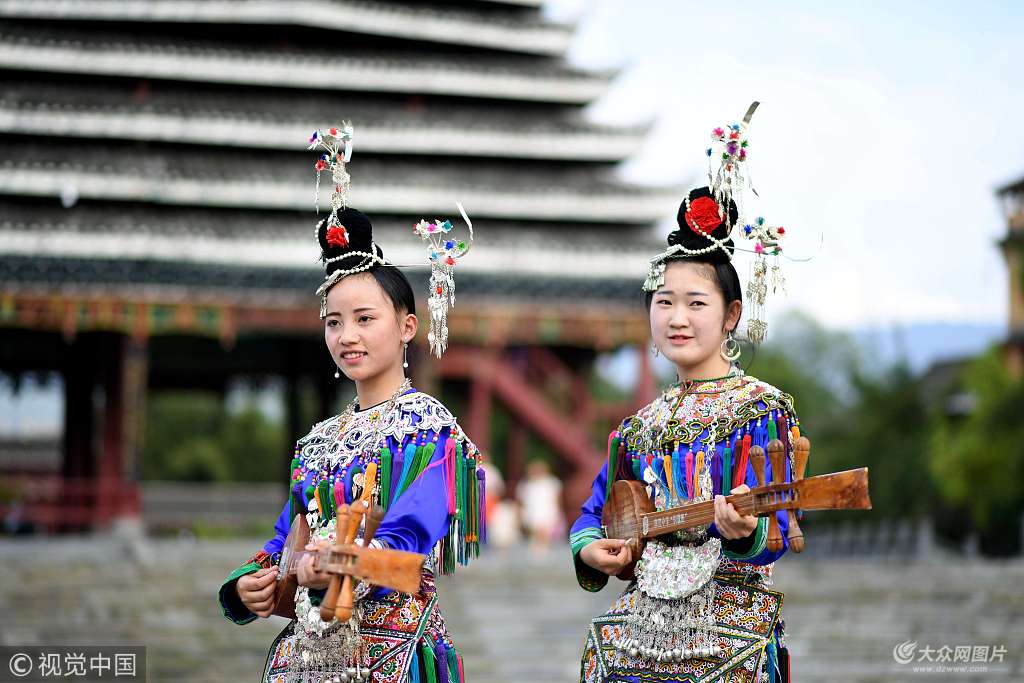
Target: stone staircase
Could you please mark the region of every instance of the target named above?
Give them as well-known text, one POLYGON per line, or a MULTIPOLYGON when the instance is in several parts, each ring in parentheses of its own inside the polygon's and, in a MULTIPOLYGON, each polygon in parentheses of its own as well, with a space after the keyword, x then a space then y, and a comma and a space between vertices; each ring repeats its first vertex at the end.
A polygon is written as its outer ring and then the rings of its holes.
MULTIPOLYGON (((149 681, 256 681, 270 642, 286 622, 276 618, 238 627, 222 618, 214 597, 224 575, 250 555, 260 541, 130 540, 100 536, 85 538, 40 538, 0 541, 5 577, 0 587, 0 644, 142 644, 148 646, 149 681)), ((776 568, 776 587, 787 592, 785 608, 797 680, 850 682, 915 681, 1020 681, 1024 675, 1024 561, 998 562, 941 557, 902 563, 884 560, 834 560, 788 557, 776 568), (1003 663, 988 663, 988 671, 973 673, 913 673, 911 664, 898 665, 893 658, 893 647, 908 640, 932 647, 970 645, 1006 647, 1003 663)), ((566 551, 557 547, 546 560, 529 560, 522 551, 503 557, 495 550, 455 577, 440 579, 441 603, 456 641, 465 654, 467 680, 473 683, 554 683, 575 680, 587 620, 607 607, 619 582, 595 595, 577 589, 566 551)))

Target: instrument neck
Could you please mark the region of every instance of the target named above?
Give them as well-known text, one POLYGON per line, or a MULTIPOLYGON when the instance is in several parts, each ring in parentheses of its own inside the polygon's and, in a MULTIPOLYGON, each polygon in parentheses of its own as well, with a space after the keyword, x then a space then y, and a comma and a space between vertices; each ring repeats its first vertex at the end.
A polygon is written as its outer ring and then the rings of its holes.
MULTIPOLYGON (((715 516, 714 499, 690 504, 666 510, 647 513, 641 517, 641 538, 649 539, 662 535, 708 525, 714 521, 715 516)), ((740 515, 757 515, 759 511, 755 496, 750 492, 741 494, 734 494, 726 497, 726 501, 732 504, 740 515)))

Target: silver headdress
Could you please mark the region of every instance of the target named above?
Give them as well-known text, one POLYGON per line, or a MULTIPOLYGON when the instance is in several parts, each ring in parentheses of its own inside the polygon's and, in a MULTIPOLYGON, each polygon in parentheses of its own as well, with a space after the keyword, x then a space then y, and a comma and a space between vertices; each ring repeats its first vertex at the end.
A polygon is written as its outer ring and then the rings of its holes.
MULTIPOLYGON (((330 169, 334 186, 331 196, 331 212, 325 221, 330 221, 329 225, 336 223, 338 211, 346 207, 352 179, 346 169, 346 164, 352 159, 354 128, 350 122, 343 122, 340 128, 332 127, 325 130, 315 130, 310 137, 308 149, 323 149, 322 153, 315 163, 316 177, 316 187, 313 204, 319 214, 319 190, 322 171, 330 169)), ((315 226, 318 230, 323 221, 315 226)))
MULTIPOLYGON (((317 222, 314 231, 314 236, 319 242, 319 232, 322 226, 327 225, 326 240, 329 246, 348 247, 350 238, 349 230, 339 219, 339 213, 348 208, 348 195, 351 185, 351 177, 346 167, 352 156, 353 148, 354 129, 351 123, 346 121, 341 126, 315 130, 310 137, 308 149, 318 149, 322 151, 314 166, 316 173, 316 187, 314 197, 314 204, 319 214, 319 194, 322 172, 330 170, 333 187, 330 199, 331 210, 327 217, 317 222)), ((369 251, 350 251, 335 257, 322 259, 325 266, 344 259, 360 258, 352 267, 336 270, 327 276, 315 293, 321 297, 321 318, 326 317, 326 292, 337 282, 345 276, 368 270, 376 265, 388 265, 382 257, 375 243, 371 242, 369 251)))
POLYGON ((730 199, 736 203, 740 216, 744 216, 743 205, 743 190, 748 187, 756 195, 750 182, 746 167, 748 143, 746 132, 753 115, 760 103, 756 100, 749 107, 741 122, 724 127, 716 127, 711 133, 712 145, 706 151, 709 161, 708 178, 714 199, 720 206, 728 206, 730 199), (718 160, 718 172, 713 172, 713 163, 718 160))
POLYGON ((692 190, 683 201, 678 217, 679 229, 670 236, 668 249, 650 259, 648 273, 643 286, 644 291, 653 292, 663 285, 667 262, 674 257, 698 257, 721 250, 723 259, 731 260, 736 250, 755 254, 746 292, 751 305, 748 317, 747 336, 752 343, 760 344, 766 336, 765 303, 768 292, 785 291, 785 281, 780 264, 785 229, 780 226, 769 226, 761 216, 747 223, 744 218, 744 196, 747 190, 757 195, 750 182, 750 176, 746 166, 748 151, 747 129, 759 102, 751 104, 741 122, 715 128, 711 133, 712 145, 705 151, 709 159, 708 187, 692 190), (754 248, 737 248, 733 242, 734 232, 736 237, 754 241, 754 248), (774 264, 769 267, 766 258, 775 256, 774 264))
MULTIPOLYGON (((327 315, 327 291, 345 276, 367 271, 376 266, 397 267, 383 258, 383 252, 372 239, 372 231, 366 216, 348 206, 348 195, 351 179, 346 167, 352 156, 353 126, 347 122, 340 127, 314 131, 309 140, 309 149, 320 149, 322 153, 315 163, 317 178, 315 201, 318 212, 320 173, 330 170, 334 187, 331 196, 331 213, 316 224, 314 235, 323 248, 322 259, 325 267, 347 259, 347 267, 333 270, 315 292, 321 299, 321 319, 327 315), (345 218, 361 225, 362 241, 348 231, 354 225, 345 226, 345 218), (328 257, 326 250, 331 246, 347 250, 339 255, 328 257), (353 249, 351 239, 362 248, 353 249)), ((455 239, 452 234, 453 226, 449 220, 421 220, 413 226, 413 231, 426 242, 431 271, 427 304, 430 314, 428 342, 433 353, 440 358, 447 347, 449 333, 447 319, 448 308, 455 305, 454 265, 469 251, 474 239, 472 223, 462 205, 457 202, 458 209, 468 228, 468 240, 455 239)))
POLYGON ((428 306, 430 313, 430 326, 428 334, 428 342, 433 353, 440 358, 447 346, 448 337, 447 314, 449 307, 455 305, 455 290, 454 267, 459 259, 468 252, 473 242, 473 226, 461 203, 457 203, 457 207, 468 228, 469 234, 468 241, 454 239, 450 234, 454 226, 450 221, 437 219, 432 222, 423 219, 416 224, 413 229, 427 244, 431 270, 428 306))

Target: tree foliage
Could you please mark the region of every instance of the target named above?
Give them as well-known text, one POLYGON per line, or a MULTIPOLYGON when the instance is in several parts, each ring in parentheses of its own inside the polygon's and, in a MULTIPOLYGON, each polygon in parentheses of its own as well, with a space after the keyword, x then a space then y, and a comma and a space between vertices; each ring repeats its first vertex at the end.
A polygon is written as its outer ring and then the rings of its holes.
POLYGON ((144 479, 191 481, 285 481, 288 457, 283 425, 269 419, 253 406, 248 406, 236 413, 226 412, 221 397, 214 393, 194 391, 160 392, 149 397, 142 461, 142 473, 144 479))
MULTIPOLYGON (((748 372, 794 396, 804 433, 813 441, 807 475, 811 475, 865 466, 869 468, 873 518, 898 518, 925 514, 934 491, 927 470, 928 411, 915 378, 904 361, 881 367, 871 353, 846 333, 827 330, 805 315, 791 314, 785 321, 784 330, 758 351, 748 372)), ((826 524, 847 519, 864 520, 864 512, 816 514, 815 521, 826 524)))
POLYGON ((969 365, 962 377, 962 385, 955 390, 970 399, 970 409, 963 415, 949 415, 943 411, 936 415, 930 440, 929 461, 931 472, 945 501, 967 510, 975 527, 983 534, 982 542, 995 548, 1019 548, 1021 515, 1024 510, 1024 488, 1020 485, 1024 474, 1024 423, 1019 414, 1024 401, 1024 381, 1009 374, 999 350, 994 349, 969 365))

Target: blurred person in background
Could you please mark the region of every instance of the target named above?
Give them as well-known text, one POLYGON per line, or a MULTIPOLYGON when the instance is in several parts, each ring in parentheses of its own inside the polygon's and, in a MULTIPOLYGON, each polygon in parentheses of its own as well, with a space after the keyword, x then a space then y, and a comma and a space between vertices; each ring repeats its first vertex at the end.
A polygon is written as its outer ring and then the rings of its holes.
POLYGON ((499 470, 492 463, 484 461, 483 466, 486 471, 487 489, 487 537, 486 541, 491 549, 496 549, 502 559, 507 558, 511 547, 518 543, 521 539, 519 510, 517 502, 507 497, 507 488, 499 470))
POLYGON ((551 545, 564 527, 561 505, 562 484, 552 473, 547 463, 541 460, 533 460, 527 465, 526 479, 519 484, 518 491, 521 521, 529 536, 531 557, 538 560, 546 557, 551 545))

